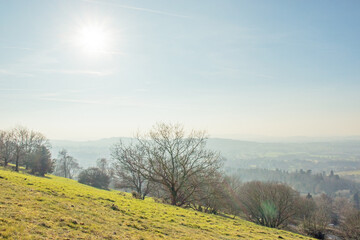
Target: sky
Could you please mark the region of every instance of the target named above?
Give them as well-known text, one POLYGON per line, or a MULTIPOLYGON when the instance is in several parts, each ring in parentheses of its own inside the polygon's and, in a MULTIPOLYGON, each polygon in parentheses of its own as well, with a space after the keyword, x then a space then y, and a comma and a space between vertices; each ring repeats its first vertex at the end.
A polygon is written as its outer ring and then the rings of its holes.
POLYGON ((204 0, 200 1, 136 0, 127 1, 117 0, 0 0, 0 129, 7 130, 19 124, 41 132, 51 139, 86 140, 133 135, 138 131, 146 131, 157 122, 180 123, 188 129, 206 130, 211 137, 238 138, 248 136, 286 137, 291 136, 360 136, 360 1, 307 0, 303 1, 249 0, 204 0))

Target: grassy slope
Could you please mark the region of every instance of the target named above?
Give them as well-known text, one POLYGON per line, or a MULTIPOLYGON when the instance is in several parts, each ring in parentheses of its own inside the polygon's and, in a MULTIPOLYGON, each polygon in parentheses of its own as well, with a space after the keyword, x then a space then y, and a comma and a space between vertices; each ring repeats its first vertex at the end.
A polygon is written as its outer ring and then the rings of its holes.
POLYGON ((235 220, 218 216, 206 214, 153 202, 151 198, 144 201, 133 199, 127 194, 121 192, 100 190, 80 184, 75 181, 50 175, 46 178, 42 178, 4 170, 0 168, 0 239, 158 239, 162 238, 169 239, 297 239, 310 239, 306 237, 283 231, 262 227, 240 219, 235 220), (114 210, 110 207, 114 204, 118 206, 119 211, 114 210))

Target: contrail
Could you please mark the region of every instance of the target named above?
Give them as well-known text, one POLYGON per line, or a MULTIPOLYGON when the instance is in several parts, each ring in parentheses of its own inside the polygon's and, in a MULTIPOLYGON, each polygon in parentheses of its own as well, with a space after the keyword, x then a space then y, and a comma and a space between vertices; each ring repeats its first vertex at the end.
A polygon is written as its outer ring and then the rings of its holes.
POLYGON ((106 2, 94 0, 83 0, 81 1, 93 3, 110 5, 115 6, 120 8, 129 9, 133 10, 140 11, 157 14, 169 16, 183 18, 190 18, 190 16, 183 15, 179 14, 177 14, 161 11, 145 8, 136 7, 127 5, 123 5, 111 2, 106 2))

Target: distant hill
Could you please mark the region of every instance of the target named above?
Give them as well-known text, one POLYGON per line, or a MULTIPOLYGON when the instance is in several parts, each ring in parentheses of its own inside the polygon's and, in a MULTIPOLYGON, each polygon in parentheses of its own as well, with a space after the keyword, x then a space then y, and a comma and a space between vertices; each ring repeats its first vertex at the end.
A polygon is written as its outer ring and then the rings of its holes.
MULTIPOLYGON (((291 170, 302 169, 311 169, 315 172, 329 171, 333 170, 337 171, 354 170, 360 169, 360 141, 354 138, 330 139, 326 142, 319 142, 315 139, 311 139, 307 142, 256 142, 215 138, 208 139, 208 148, 219 151, 227 160, 225 165, 229 168, 258 168, 291 170)), ((59 150, 63 148, 67 149, 71 155, 78 159, 82 167, 93 166, 98 158, 104 157, 110 159, 110 147, 121 139, 125 143, 131 141, 131 138, 110 138, 93 141, 69 141, 51 140, 53 157, 57 157, 59 150)))
POLYGON ((76 181, 50 175, 46 177, 37 177, 26 174, 12 172, 0 168, 0 239, 132 239, 223 239, 288 239, 294 240, 311 238, 280 230, 264 227, 239 219, 234 219, 190 210, 154 202, 150 197, 145 200, 133 199, 130 195, 122 192, 101 190, 77 183, 76 181))
POLYGON ((93 141, 78 141, 56 140, 51 140, 52 150, 51 148, 52 155, 55 159, 58 156, 58 152, 62 149, 68 150, 69 154, 77 159, 82 167, 87 167, 95 165, 97 159, 105 157, 105 158, 110 159, 110 147, 114 144, 120 141, 120 139, 125 143, 131 142, 131 138, 107 138, 93 141))

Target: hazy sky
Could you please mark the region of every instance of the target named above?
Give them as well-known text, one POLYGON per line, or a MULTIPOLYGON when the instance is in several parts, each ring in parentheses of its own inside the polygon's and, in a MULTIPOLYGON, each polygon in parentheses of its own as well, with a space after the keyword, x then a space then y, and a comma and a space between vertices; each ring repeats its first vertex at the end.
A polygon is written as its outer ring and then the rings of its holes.
POLYGON ((206 129, 211 136, 235 138, 250 135, 281 136, 323 136, 360 135, 360 1, 312 1, 257 1, 223 0, 184 1, 58 0, 0 0, 0 129, 7 129, 19 124, 43 132, 47 137, 55 139, 93 139, 116 136, 130 136, 139 129, 146 130, 159 121, 183 123, 187 128, 206 129))

